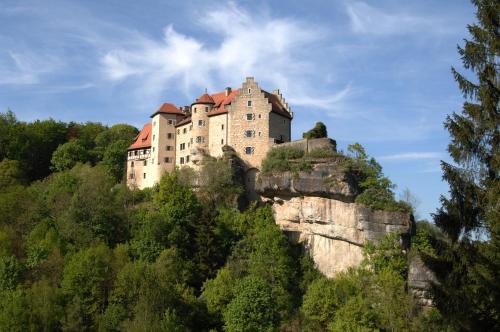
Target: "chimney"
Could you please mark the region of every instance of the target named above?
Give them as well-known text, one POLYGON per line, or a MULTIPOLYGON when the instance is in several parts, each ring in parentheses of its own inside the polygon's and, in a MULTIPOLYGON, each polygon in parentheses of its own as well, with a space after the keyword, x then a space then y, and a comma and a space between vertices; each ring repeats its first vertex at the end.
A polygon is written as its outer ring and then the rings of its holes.
POLYGON ((225 90, 225 95, 226 97, 230 95, 228 94, 230 94, 232 90, 231 87, 226 87, 225 90))
POLYGON ((183 107, 183 111, 185 114, 189 114, 190 112, 190 106, 183 106, 182 109, 183 107))

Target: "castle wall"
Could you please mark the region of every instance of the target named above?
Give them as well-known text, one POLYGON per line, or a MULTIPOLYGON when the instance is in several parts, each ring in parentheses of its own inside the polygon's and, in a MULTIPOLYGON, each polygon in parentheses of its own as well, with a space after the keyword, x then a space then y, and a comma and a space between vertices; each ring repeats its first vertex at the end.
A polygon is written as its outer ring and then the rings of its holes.
POLYGON ((209 117, 209 154, 214 157, 218 157, 222 156, 222 147, 228 144, 228 113, 209 117))
POLYGON ((132 155, 127 158, 127 182, 130 187, 134 187, 140 189, 153 186, 155 183, 156 178, 155 173, 155 169, 152 165, 151 160, 151 148, 142 149, 129 151, 132 155), (134 153, 137 151, 137 154, 134 153))
POLYGON ((175 124, 179 117, 181 116, 174 114, 157 113, 152 119, 152 149, 151 154, 152 174, 155 182, 159 182, 165 171, 170 172, 174 169, 176 153, 176 131, 175 124))
POLYGON ((229 143, 246 163, 251 167, 260 167, 261 162, 265 157, 270 146, 269 137, 269 115, 271 111, 271 105, 261 90, 250 76, 243 84, 238 94, 232 103, 229 113, 229 143), (247 137, 247 131, 252 133, 251 137, 247 137), (247 105, 250 100, 251 106, 247 105))
POLYGON ((270 137, 282 142, 289 142, 291 139, 291 120, 281 115, 274 113, 269 113, 269 135, 270 137))
POLYGON ((193 134, 192 136, 193 127, 192 122, 190 122, 176 128, 176 159, 175 166, 181 167, 187 165, 191 163, 190 153, 193 143, 193 134))

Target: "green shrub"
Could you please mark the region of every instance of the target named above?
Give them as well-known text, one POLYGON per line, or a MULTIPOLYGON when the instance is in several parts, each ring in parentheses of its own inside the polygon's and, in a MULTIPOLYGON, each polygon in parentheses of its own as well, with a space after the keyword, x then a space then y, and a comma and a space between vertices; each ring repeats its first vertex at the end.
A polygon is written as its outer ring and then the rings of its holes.
POLYGON ((326 148, 315 148, 308 153, 308 157, 313 158, 331 158, 336 156, 337 154, 336 152, 330 149, 326 148))
POLYGON ((303 133, 303 138, 310 139, 319 138, 323 138, 327 137, 327 129, 325 125, 321 122, 316 122, 315 127, 308 131, 303 133))
POLYGON ((397 211, 404 212, 411 212, 411 207, 408 203, 401 201, 395 201, 393 192, 387 189, 383 188, 369 188, 364 190, 361 194, 356 197, 355 202, 362 204, 375 210, 397 211))
POLYGON ((307 171, 313 169, 310 163, 302 159, 306 153, 302 150, 297 148, 285 146, 283 147, 277 147, 270 150, 262 163, 262 170, 263 174, 269 174, 275 172, 282 172, 291 171, 296 172, 303 171, 307 171))

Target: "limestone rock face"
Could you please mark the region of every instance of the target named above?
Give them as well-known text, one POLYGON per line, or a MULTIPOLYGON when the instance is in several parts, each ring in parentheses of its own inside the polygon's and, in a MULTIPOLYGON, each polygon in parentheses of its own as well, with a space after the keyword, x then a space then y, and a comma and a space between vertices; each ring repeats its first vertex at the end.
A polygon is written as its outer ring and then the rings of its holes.
POLYGON ((401 234, 403 238, 409 236, 413 224, 409 215, 401 212, 375 211, 360 204, 345 202, 330 198, 309 196, 288 198, 273 198, 272 207, 275 220, 281 229, 289 234, 291 238, 305 246, 314 260, 318 268, 325 276, 332 277, 337 273, 351 267, 359 265, 362 259, 362 247, 368 241, 376 241, 385 234, 389 232, 395 232, 401 234))
POLYGON ((415 298, 418 305, 425 309, 433 306, 433 302, 430 293, 430 289, 432 284, 438 284, 437 278, 431 270, 427 267, 425 265, 419 256, 414 256, 410 261, 408 275, 408 285, 413 293, 415 298))
POLYGON ((321 162, 313 165, 313 170, 310 172, 299 172, 299 174, 295 174, 291 172, 284 172, 279 174, 265 175, 260 174, 255 186, 255 191, 261 195, 268 197, 281 196, 315 196, 333 198, 347 202, 353 202, 355 197, 359 192, 354 176, 350 173, 340 169, 337 163, 333 162, 321 162))

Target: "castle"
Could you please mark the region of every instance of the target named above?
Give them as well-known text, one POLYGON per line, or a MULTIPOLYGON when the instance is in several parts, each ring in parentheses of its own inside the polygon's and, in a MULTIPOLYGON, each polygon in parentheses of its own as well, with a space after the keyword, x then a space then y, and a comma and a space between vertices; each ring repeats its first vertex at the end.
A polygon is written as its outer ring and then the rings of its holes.
POLYGON ((293 114, 278 89, 271 93, 261 89, 252 77, 247 77, 240 89, 226 88, 223 92, 212 94, 205 93, 189 106, 178 107, 170 103, 165 103, 151 115, 151 121, 144 126, 127 151, 127 183, 129 187, 142 189, 158 183, 164 172, 170 172, 176 167, 189 166, 195 168, 199 167, 204 155, 219 157, 223 152, 222 147, 228 145, 234 149, 250 170, 259 168, 269 149, 274 145, 291 141, 291 122, 293 114))

